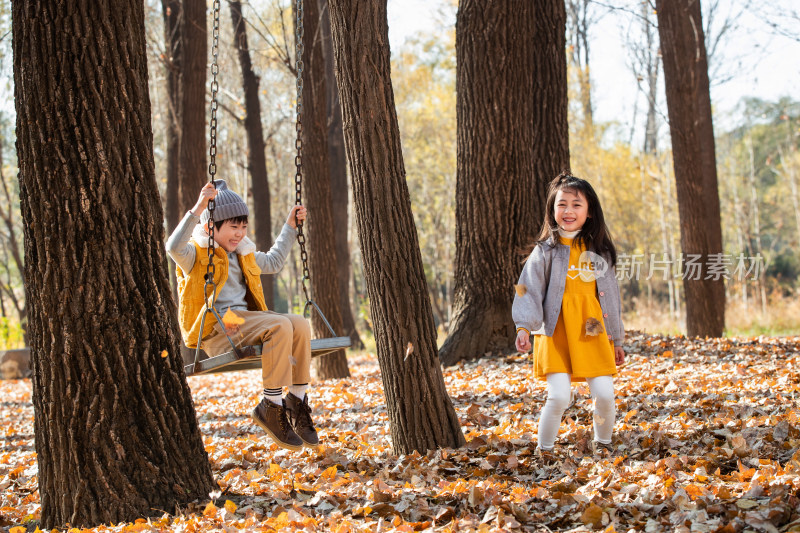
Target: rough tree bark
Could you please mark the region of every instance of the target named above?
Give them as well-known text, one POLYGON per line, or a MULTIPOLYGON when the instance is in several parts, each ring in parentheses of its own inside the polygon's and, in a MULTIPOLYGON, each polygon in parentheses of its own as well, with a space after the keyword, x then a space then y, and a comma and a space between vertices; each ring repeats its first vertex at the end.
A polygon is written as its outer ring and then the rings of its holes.
POLYGON ((563 0, 550 0, 534 3, 501 0, 487 4, 473 0, 462 0, 459 7, 456 32, 457 81, 457 122, 456 251, 453 311, 448 337, 439 352, 442 363, 448 365, 492 351, 512 351, 515 327, 511 317, 513 288, 522 267, 518 251, 533 240, 541 225, 546 197, 547 183, 569 164, 565 42, 565 8, 563 0))
POLYGON ((708 267, 713 260, 712 254, 722 254, 722 236, 713 129, 709 89, 709 82, 700 5, 699 0, 657 0, 656 5, 670 127, 681 233, 681 246, 684 257, 694 257, 701 267, 692 273, 684 279, 687 331, 690 336, 722 336, 724 328, 725 291, 724 278, 715 279, 708 267))
POLYGON ((391 80, 386 0, 329 0, 337 79, 341 98, 346 148, 352 180, 354 205, 383 385, 388 409, 393 446, 397 453, 461 446, 465 443, 458 419, 447 394, 436 352, 436 334, 407 185, 391 80))
POLYGON ((326 91, 327 95, 328 147, 332 211, 336 253, 336 259, 340 296, 340 307, 344 334, 351 338, 352 348, 363 349, 364 345, 357 330, 351 304, 351 269, 350 248, 348 240, 349 216, 349 188, 347 182, 347 172, 341 109, 338 88, 335 76, 334 63, 330 26, 330 18, 327 0, 319 0, 320 20, 320 29, 325 67, 326 91))
MULTIPOLYGON (((305 201, 310 213, 307 224, 309 260, 312 275, 313 298, 324 313, 336 335, 343 334, 343 328, 340 307, 339 279, 336 267, 336 252, 331 199, 331 189, 328 150, 325 67, 320 32, 320 14, 316 0, 306 0, 303 5, 303 18, 305 51, 302 57, 305 67, 303 90, 302 136, 303 174, 305 201)), ((350 374, 344 349, 314 359, 314 365, 318 379, 348 378, 350 374)), ((331 333, 317 312, 311 310, 311 322, 316 337, 332 337, 331 333)))
POLYGON ((24 223, 26 296, 29 302, 35 439, 43 527, 86 526, 125 521, 162 512, 208 494, 215 486, 184 374, 179 349, 175 306, 163 268, 165 264, 163 214, 155 178, 142 2, 39 2, 16 0, 12 3, 14 69, 21 207, 24 223))
MULTIPOLYGON (((253 205, 253 213, 250 219, 253 226, 254 239, 258 250, 269 250, 273 243, 271 225, 270 195, 259 96, 259 78, 253 70, 247 38, 246 25, 242 15, 241 2, 231 1, 230 6, 234 37, 234 44, 237 49, 241 68, 246 116, 244 122, 248 145, 248 168, 251 178, 253 205)), ((263 290, 267 305, 270 309, 274 308, 274 276, 266 274, 261 276, 263 290)))

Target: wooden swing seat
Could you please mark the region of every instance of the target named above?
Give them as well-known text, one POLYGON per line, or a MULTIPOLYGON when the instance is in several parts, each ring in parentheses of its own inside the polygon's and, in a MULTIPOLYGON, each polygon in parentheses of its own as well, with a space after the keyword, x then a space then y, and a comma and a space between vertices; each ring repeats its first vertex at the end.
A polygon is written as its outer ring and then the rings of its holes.
MULTIPOLYGON (((245 346, 237 351, 232 350, 213 357, 203 359, 194 364, 184 365, 186 376, 210 374, 261 368, 261 355, 262 345, 245 346)), ((327 354, 340 349, 345 349, 351 346, 351 337, 332 337, 328 338, 313 339, 310 341, 312 358, 327 354)))

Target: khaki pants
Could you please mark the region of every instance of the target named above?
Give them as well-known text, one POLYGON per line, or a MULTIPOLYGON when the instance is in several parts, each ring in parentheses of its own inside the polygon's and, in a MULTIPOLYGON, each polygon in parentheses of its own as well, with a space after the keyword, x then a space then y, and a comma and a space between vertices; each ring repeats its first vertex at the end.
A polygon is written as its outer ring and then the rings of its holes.
MULTIPOLYGON (((311 335, 310 324, 303 316, 277 313, 272 311, 236 311, 236 314, 245 320, 237 334, 230 336, 237 348, 262 343, 262 378, 264 388, 275 388, 310 382, 310 364, 311 360, 310 341, 311 335)), ((203 341, 202 349, 211 357, 231 350, 231 346, 218 322, 212 336, 203 341)))

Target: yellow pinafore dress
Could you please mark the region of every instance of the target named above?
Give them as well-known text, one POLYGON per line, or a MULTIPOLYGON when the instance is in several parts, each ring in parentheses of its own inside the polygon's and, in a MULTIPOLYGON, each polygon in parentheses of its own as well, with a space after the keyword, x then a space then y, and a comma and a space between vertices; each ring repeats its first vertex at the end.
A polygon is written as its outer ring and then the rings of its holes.
POLYGON ((561 244, 570 246, 570 255, 561 310, 552 337, 537 334, 534 338, 535 377, 544 380, 549 373, 570 373, 573 381, 584 381, 588 377, 616 374, 613 344, 605 330, 601 305, 596 295, 596 282, 589 260, 585 256, 581 262, 581 254, 586 249, 582 246, 572 246, 572 239, 560 237, 561 244))

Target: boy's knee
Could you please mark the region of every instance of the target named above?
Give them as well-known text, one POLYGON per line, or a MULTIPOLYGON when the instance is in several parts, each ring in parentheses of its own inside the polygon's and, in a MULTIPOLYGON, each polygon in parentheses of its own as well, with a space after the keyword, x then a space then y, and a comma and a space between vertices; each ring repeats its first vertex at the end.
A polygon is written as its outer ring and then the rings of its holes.
POLYGON ((291 338, 293 330, 291 321, 288 318, 280 316, 282 317, 276 317, 275 322, 269 330, 270 331, 265 332, 265 337, 269 338, 278 339, 284 337, 291 338))
POLYGON ((304 336, 310 338, 311 334, 311 327, 309 321, 301 315, 292 315, 290 319, 294 332, 294 336, 304 336))

